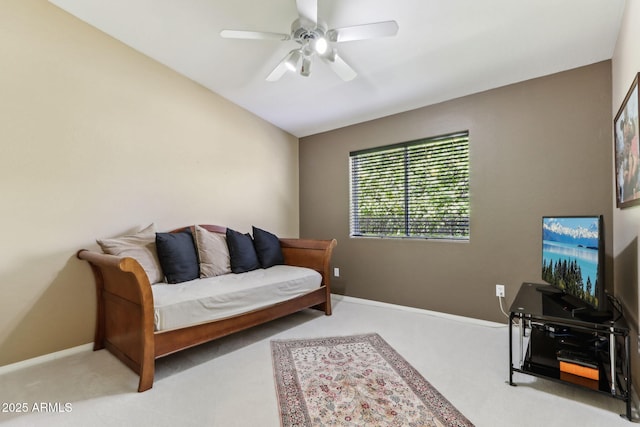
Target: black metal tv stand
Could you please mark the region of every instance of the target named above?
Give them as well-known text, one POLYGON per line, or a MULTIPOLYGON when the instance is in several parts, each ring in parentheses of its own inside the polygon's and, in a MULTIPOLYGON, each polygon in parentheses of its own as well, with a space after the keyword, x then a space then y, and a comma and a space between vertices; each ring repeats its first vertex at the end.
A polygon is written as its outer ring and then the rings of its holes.
POLYGON ((622 314, 616 311, 604 316, 607 320, 601 320, 602 313, 595 317, 581 317, 558 297, 547 292, 540 292, 537 288, 544 285, 529 283, 523 283, 510 309, 509 324, 509 384, 515 386, 512 373, 516 372, 586 388, 625 401, 627 411, 621 416, 631 421, 639 421, 632 417, 631 405, 632 401, 631 390, 630 345, 629 328, 622 314), (519 326, 519 360, 514 360, 513 324, 517 318, 519 326), (579 370, 586 366, 587 375, 583 371, 578 375, 567 372, 567 368, 575 367, 579 370), (597 377, 590 380, 589 375, 597 377), (561 362, 565 363, 561 370, 561 362))

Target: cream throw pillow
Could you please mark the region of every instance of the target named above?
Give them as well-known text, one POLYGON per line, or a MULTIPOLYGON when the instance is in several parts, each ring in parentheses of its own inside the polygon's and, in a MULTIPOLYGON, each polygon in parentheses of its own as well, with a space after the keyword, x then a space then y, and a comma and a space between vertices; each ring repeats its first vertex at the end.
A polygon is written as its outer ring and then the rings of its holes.
POLYGON ((226 241, 226 236, 221 234, 209 231, 202 227, 195 225, 195 235, 200 265, 200 277, 203 278, 216 276, 231 273, 230 258, 228 247, 226 241))
POLYGON ((162 282, 164 277, 157 254, 155 241, 156 237, 156 232, 155 225, 152 224, 137 233, 109 239, 99 239, 97 242, 105 254, 115 255, 122 257, 130 257, 136 259, 145 271, 151 284, 162 282))

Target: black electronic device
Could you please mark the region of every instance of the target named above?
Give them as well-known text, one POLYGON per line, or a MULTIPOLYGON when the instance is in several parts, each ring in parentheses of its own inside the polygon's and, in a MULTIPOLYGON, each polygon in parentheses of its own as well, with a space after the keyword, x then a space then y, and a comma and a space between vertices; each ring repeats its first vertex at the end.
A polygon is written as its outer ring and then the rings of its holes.
POLYGON ((608 303, 604 280, 605 249, 604 244, 604 223, 602 214, 592 216, 546 216, 542 218, 542 279, 550 285, 540 285, 536 288, 556 304, 548 301, 548 310, 562 310, 577 318, 588 321, 603 321, 611 319, 612 315, 608 303))

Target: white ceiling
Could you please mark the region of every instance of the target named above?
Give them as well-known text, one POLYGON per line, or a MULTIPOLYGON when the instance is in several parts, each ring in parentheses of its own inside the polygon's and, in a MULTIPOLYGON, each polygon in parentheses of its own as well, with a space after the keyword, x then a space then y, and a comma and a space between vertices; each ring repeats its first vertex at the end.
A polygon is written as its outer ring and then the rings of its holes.
POLYGON ((288 73, 277 82, 266 82, 265 78, 286 54, 297 45, 292 41, 222 39, 219 34, 222 29, 238 29, 288 33, 297 13, 295 0, 51 0, 54 4, 146 55, 158 61, 296 136, 301 137, 420 107, 612 58, 626 0, 318 0, 318 16, 331 28, 389 20, 396 20, 400 28, 396 37, 339 43, 339 53, 359 74, 354 80, 345 83, 321 61, 314 61, 309 78, 288 73))

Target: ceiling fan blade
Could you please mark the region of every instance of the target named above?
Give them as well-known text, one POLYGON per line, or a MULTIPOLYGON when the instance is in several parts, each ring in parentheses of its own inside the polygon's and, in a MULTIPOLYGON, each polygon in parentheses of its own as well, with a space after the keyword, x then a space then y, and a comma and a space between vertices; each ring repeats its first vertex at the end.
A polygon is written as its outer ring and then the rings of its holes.
POLYGON ((221 37, 225 38, 240 39, 270 40, 279 40, 284 41, 290 39, 290 35, 286 34, 267 32, 252 31, 236 30, 222 30, 220 33, 221 37))
POLYGON ((334 50, 329 56, 325 57, 321 56, 321 57, 332 69, 342 80, 347 81, 354 79, 357 75, 356 71, 343 60, 334 50))
POLYGON ((390 20, 392 21, 387 21, 340 28, 327 31, 326 37, 333 42, 342 42, 360 40, 391 36, 395 36, 397 33, 399 28, 396 21, 390 20))
POLYGON ((318 4, 318 0, 296 0, 296 3, 299 16, 315 24, 318 22, 317 17, 318 4))
POLYGON ((274 69, 267 77, 266 80, 270 82, 274 82, 280 79, 287 71, 292 69, 295 70, 301 55, 299 49, 294 49, 287 54, 274 69))

